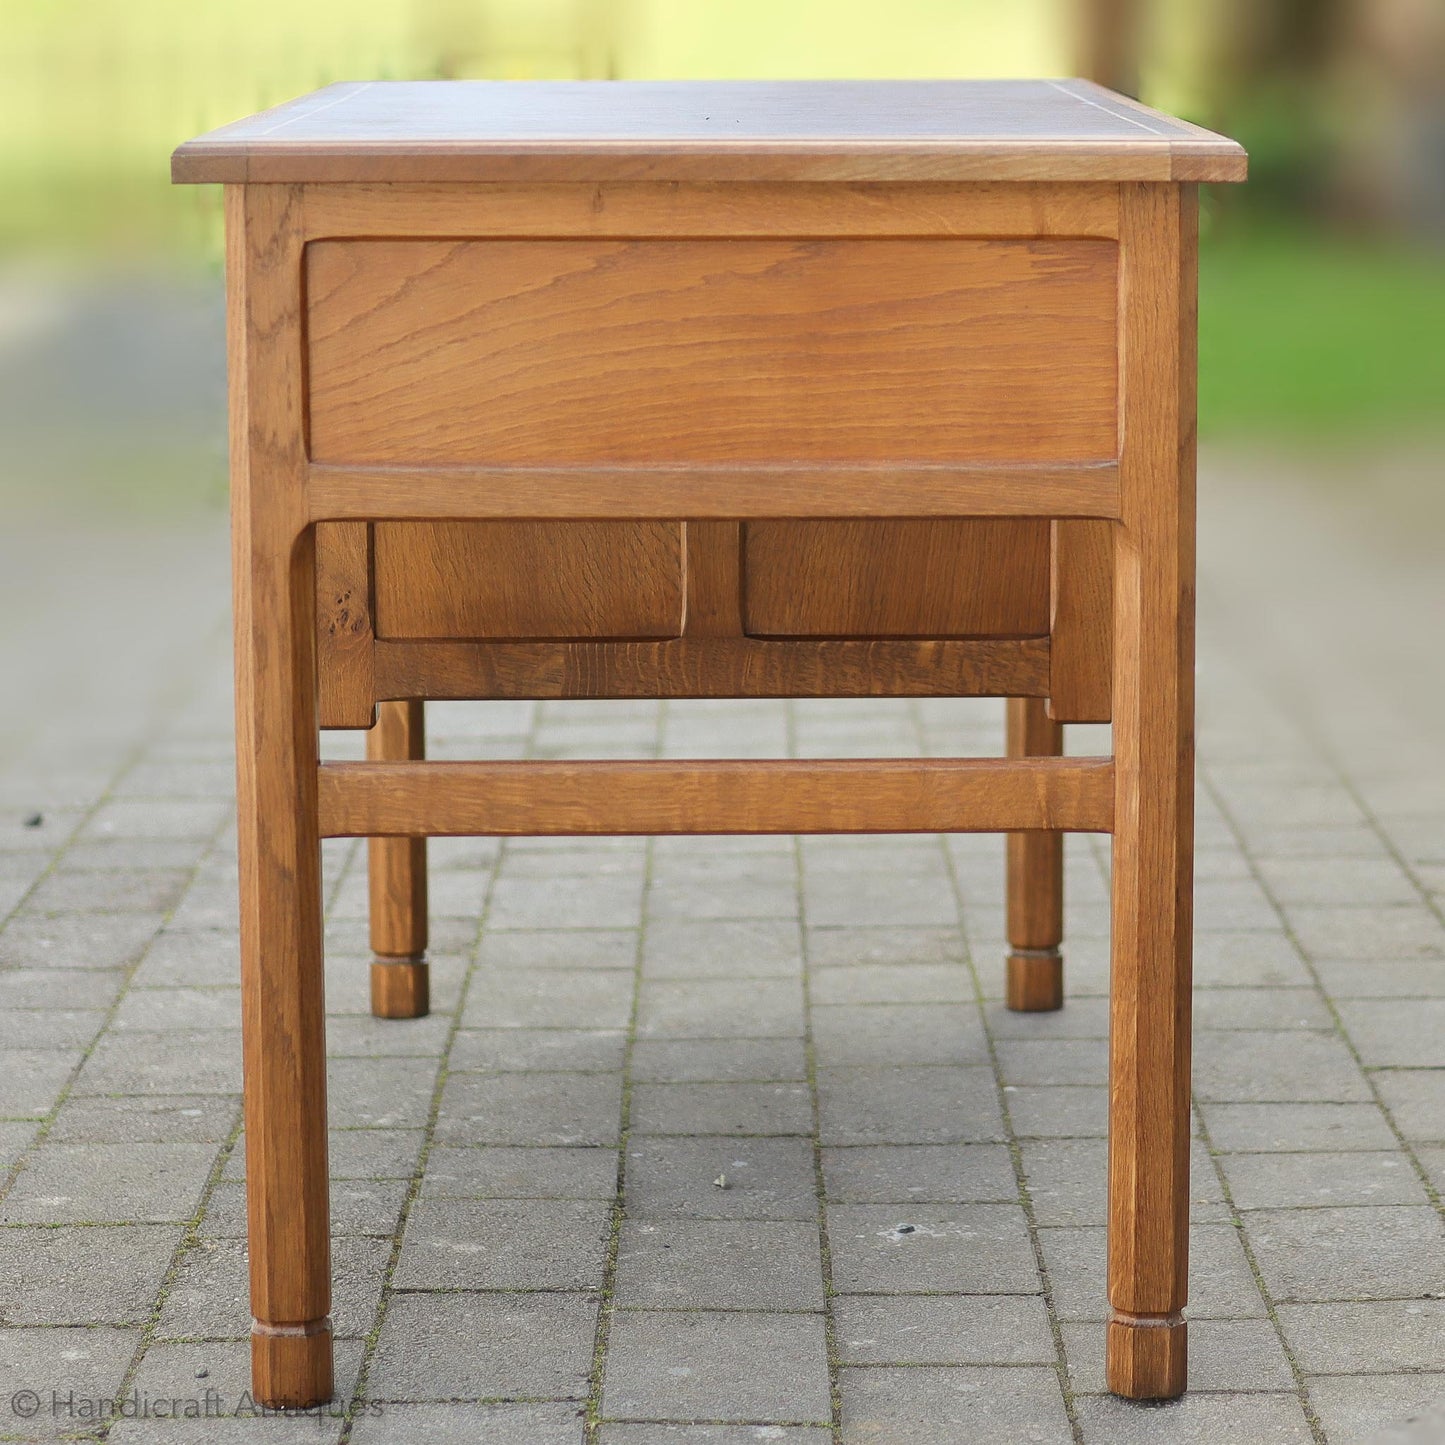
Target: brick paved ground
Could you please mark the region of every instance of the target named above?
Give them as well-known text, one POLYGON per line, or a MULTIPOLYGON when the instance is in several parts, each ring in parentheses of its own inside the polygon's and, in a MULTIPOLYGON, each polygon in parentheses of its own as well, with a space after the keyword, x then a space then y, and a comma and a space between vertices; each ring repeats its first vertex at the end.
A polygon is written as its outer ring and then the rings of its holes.
MULTIPOLYGON (((606 1445, 744 1442, 1339 1442, 1445 1438, 1445 1320, 1445 788, 1437 630, 1445 584, 1400 536, 1374 533, 1340 496, 1220 459, 1206 474, 1200 740, 1193 1391, 1180 1405, 1141 1409, 1102 1394, 1106 848, 1070 840, 1067 1009, 1055 1016, 1013 1016, 1001 1009, 1001 843, 995 839, 433 842, 434 1015, 418 1022, 373 1022, 366 1013, 364 853, 352 843, 326 847, 339 1419, 116 1422, 112 1441, 580 1442, 588 1420, 606 1445)), ((219 1398, 233 1409, 245 1385, 244 1255, 224 538, 212 523, 186 536, 22 532, 0 540, 0 676, 20 680, 0 717, 0 1438, 85 1433, 96 1396, 219 1398), (41 1397, 34 1421, 14 1416, 11 1395, 29 1387, 41 1397)), ((908 755, 998 751, 999 704, 456 705, 432 710, 431 751, 450 756, 908 755)))

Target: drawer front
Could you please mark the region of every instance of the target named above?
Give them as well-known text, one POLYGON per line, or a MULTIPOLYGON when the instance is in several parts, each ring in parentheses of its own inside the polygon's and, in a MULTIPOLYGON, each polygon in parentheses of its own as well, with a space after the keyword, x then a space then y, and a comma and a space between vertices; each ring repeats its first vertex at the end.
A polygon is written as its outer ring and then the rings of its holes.
POLYGON ((309 425, 312 458, 333 463, 538 465, 1104 459, 1116 456, 1116 244, 1092 239, 889 238, 856 239, 532 240, 324 240, 307 246, 309 425))
POLYGON ((898 637, 1043 636, 1049 632, 1050 532, 1048 521, 978 520, 912 521, 813 521, 749 522, 743 536, 743 613, 745 633, 759 637, 898 637))
POLYGON ((683 530, 679 523, 386 522, 374 526, 375 629, 377 637, 402 639, 453 638, 486 640, 666 638, 680 633, 683 613, 683 530))

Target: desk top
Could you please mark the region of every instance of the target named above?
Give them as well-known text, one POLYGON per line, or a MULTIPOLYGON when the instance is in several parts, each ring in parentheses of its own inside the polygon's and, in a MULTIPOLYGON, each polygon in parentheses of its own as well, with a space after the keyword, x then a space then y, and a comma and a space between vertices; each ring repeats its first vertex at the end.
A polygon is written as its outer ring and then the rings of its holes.
POLYGON ((1246 155, 1238 143, 1081 80, 876 80, 872 81, 527 82, 460 81, 344 83, 331 86, 188 141, 174 152, 171 171, 176 182, 755 181, 1236 181, 1245 178, 1246 155))

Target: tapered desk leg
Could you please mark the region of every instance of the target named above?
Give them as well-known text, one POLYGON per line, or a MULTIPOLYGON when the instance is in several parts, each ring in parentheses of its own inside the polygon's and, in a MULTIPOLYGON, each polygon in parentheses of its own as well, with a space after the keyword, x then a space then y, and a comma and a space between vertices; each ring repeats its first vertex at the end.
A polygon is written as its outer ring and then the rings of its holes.
MULTIPOLYGON (((1008 834, 1006 846, 1006 884, 1007 928, 1010 950, 1007 961, 1006 1002, 1009 1009, 1019 1011, 1050 1011, 1063 1007, 1063 987, 1061 946, 1063 922, 1063 835, 1057 831, 1008 834)), ((1048 718, 1043 699, 1021 698, 1007 700, 1006 751, 1009 758, 1062 755, 1062 726, 1048 718)))
MULTIPOLYGON (((425 838, 375 838, 369 844, 370 934, 374 958, 371 968, 371 1005, 374 1016, 397 1019, 421 1017, 429 1012, 429 967, 425 960, 428 930, 426 842, 425 838)), ((424 703, 419 699, 381 703, 377 723, 367 736, 367 757, 373 761, 407 761, 424 759, 424 703)))
POLYGON ((1107 1384, 1114 1393, 1138 1399, 1174 1397, 1185 1389, 1189 1187, 1193 796, 1194 524, 1194 187, 1122 186, 1121 243, 1123 248, 1125 444, 1121 465, 1121 519, 1116 529, 1114 739, 1116 774, 1112 914, 1108 1288, 1111 1308, 1106 1355, 1107 1384))
POLYGON ((333 1390, 331 1325, 322 915, 317 804, 318 743, 316 705, 314 534, 305 519, 299 422, 301 234, 299 193, 289 186, 229 187, 227 217, 237 732, 241 969, 253 1394, 264 1405, 304 1406, 328 1400, 333 1390))

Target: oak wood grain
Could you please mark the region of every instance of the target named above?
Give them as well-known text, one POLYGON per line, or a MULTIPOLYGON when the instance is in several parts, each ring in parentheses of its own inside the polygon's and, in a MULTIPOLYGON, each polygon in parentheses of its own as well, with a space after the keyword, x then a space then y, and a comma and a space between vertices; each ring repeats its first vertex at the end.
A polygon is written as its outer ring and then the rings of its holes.
POLYGON ((1040 636, 1048 634, 1049 525, 1042 521, 825 521, 751 522, 744 527, 745 631, 759 637, 903 637, 1040 636))
POLYGON ((1110 1390, 1135 1398, 1171 1397, 1185 1388, 1189 1188, 1193 802, 1193 730, 1197 196, 1195 188, 1134 186, 1123 189, 1121 239, 1125 277, 1121 345, 1126 406, 1121 474, 1123 515, 1115 531, 1115 611, 1113 721, 1116 791, 1112 916, 1108 1285, 1111 1313, 1105 1366, 1110 1390))
POLYGON ((375 638, 372 613, 372 574, 371 529, 366 523, 320 523, 315 529, 317 588, 317 614, 318 722, 322 728, 371 728, 376 713, 372 651, 375 638))
POLYGON ((850 833, 1022 830, 1108 831, 1112 823, 1113 769, 1110 759, 1047 759, 1007 761, 998 759, 842 761, 542 762, 325 763, 318 769, 321 825, 324 836, 367 836, 850 833))
POLYGON ((683 613, 682 527, 677 523, 388 522, 376 524, 376 635, 385 638, 557 639, 610 637, 661 638, 680 633, 683 613))
POLYGON ((778 641, 688 634, 673 641, 492 643, 456 641, 381 641, 375 651, 378 696, 461 700, 483 698, 544 699, 555 698, 993 696, 1044 695, 1050 682, 1048 639, 899 640, 817 639, 778 641))
POLYGON ((605 463, 929 462, 1106 459, 1116 455, 1116 245, 1099 239, 1010 241, 886 237, 866 239, 316 241, 307 247, 310 450, 320 462, 527 465, 605 463))
MULTIPOLYGON (((1006 970, 1006 1005, 1014 1011, 1049 1011, 1063 1007, 1062 959, 1060 949, 1063 936, 1063 836, 1058 832, 1010 833, 1006 845, 1006 928, 1010 949, 1006 970)), ((1063 753, 1062 727, 1048 718, 1042 699, 1013 697, 1007 703, 1006 746, 1008 758, 1057 757, 1063 753)))
POLYGON ((1112 702, 1113 590, 1113 528, 1109 522, 1095 519, 1056 520, 1052 528, 1052 549, 1050 621, 1052 674, 1048 702, 1048 716, 1058 722, 1109 722, 1112 702))
POLYGON ((317 830, 316 587, 314 536, 304 512, 300 207, 294 190, 281 186, 227 192, 228 335, 230 351, 233 565, 235 628, 242 1017, 253 1382, 254 1396, 268 1405, 311 1405, 331 1397, 332 1384, 326 1088, 319 838, 317 830))

